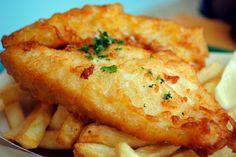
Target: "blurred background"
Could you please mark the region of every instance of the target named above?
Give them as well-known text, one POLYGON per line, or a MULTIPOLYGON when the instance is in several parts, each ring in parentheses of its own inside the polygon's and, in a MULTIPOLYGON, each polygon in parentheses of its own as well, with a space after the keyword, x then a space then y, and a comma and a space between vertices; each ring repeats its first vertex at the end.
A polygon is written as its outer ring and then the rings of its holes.
MULTIPOLYGON (((233 11, 236 6, 236 0, 154 0, 141 0, 137 1, 131 0, 65 0, 42 0, 38 1, 26 0, 2 0, 0 7, 0 37, 7 35, 41 18, 48 18, 56 12, 63 12, 76 7, 81 7, 87 4, 95 4, 102 5, 102 4, 118 2, 122 4, 126 12, 138 15, 144 15, 157 17, 171 19, 185 26, 200 26, 204 28, 205 37, 209 46, 210 50, 231 51, 236 49, 236 44, 233 38, 234 34, 233 28, 235 27, 236 19, 236 12, 233 11)), ((0 49, 3 49, 1 44, 0 49)))

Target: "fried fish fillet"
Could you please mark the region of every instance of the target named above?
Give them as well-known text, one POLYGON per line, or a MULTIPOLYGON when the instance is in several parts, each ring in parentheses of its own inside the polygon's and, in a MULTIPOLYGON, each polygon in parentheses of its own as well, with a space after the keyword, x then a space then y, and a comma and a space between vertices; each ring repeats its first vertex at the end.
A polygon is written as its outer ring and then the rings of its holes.
POLYGON ((64 13, 59 13, 46 20, 42 19, 13 33, 8 36, 4 36, 2 40, 3 45, 6 49, 9 46, 28 41, 35 41, 46 46, 54 48, 60 47, 70 43, 76 43, 84 40, 93 38, 97 33, 98 29, 106 31, 114 37, 126 40, 127 43, 147 49, 156 51, 163 50, 170 50, 176 53, 180 57, 191 64, 198 69, 204 66, 204 61, 208 54, 208 53, 202 30, 198 28, 185 28, 170 21, 147 17, 130 15, 123 12, 122 6, 119 4, 109 4, 111 5, 97 6, 88 5, 80 9, 73 9, 64 13))
POLYGON ((109 59, 102 59, 95 56, 93 60, 88 59, 87 53, 73 51, 57 50, 36 44, 29 43, 9 47, 1 54, 1 58, 6 69, 23 88, 27 90, 40 100, 49 104, 59 104, 63 105, 72 112, 80 114, 86 114, 91 118, 103 123, 114 127, 137 137, 141 139, 160 142, 166 142, 177 145, 192 147, 197 153, 210 154, 228 144, 229 138, 233 137, 233 133, 226 126, 230 118, 223 109, 219 106, 215 100, 200 84, 192 67, 170 52, 164 52, 152 53, 143 49, 130 46, 119 46, 120 50, 116 51, 118 45, 112 44, 103 54, 108 55, 109 59))

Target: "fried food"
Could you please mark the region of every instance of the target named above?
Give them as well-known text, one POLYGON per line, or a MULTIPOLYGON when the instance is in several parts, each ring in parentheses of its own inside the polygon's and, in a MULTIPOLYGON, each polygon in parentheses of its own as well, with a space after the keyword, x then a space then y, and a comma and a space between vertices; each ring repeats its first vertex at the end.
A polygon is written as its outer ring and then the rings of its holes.
POLYGON ((84 128, 80 135, 78 142, 85 143, 97 143, 104 144, 111 147, 115 147, 118 143, 124 142, 126 143, 133 148, 136 148, 149 145, 154 144, 153 142, 145 141, 139 139, 133 136, 127 134, 111 127, 104 125, 92 123, 84 128))
POLYGON ((3 111, 5 107, 5 106, 2 99, 0 99, 0 111, 3 111))
POLYGON ((34 41, 49 47, 55 48, 62 47, 67 44, 72 43, 78 43, 84 40, 91 40, 97 33, 98 29, 106 31, 114 37, 126 40, 126 43, 147 49, 157 51, 161 50, 166 51, 172 51, 180 57, 191 64, 198 69, 204 66, 204 61, 208 54, 206 44, 203 35, 202 29, 196 28, 185 28, 167 20, 159 20, 161 19, 147 17, 130 15, 123 12, 122 6, 119 4, 112 4, 101 6, 87 5, 80 9, 73 9, 64 13, 58 13, 46 20, 42 19, 13 33, 8 36, 4 36, 2 39, 3 46, 6 48, 23 42, 34 41))
POLYGON ((222 74, 224 70, 224 67, 220 62, 216 60, 216 61, 213 62, 209 64, 202 69, 198 72, 198 77, 199 81, 203 84, 217 77, 220 77, 222 74))
POLYGON ((42 148, 53 150, 59 150, 68 149, 68 147, 63 146, 65 145, 60 144, 57 142, 57 138, 59 133, 59 131, 51 130, 47 131, 46 131, 41 141, 40 142, 39 147, 42 148))
POLYGON ((114 156, 119 157, 141 157, 137 154, 136 154, 134 150, 126 143, 118 143, 115 147, 115 153, 116 155, 114 156))
POLYGON ((1 56, 3 63, 8 71, 21 86, 43 102, 50 104, 60 104, 66 107, 69 111, 81 114, 85 114, 91 118, 147 141, 166 142, 175 145, 181 145, 191 147, 198 153, 210 154, 226 145, 233 134, 226 126, 230 118, 223 109, 219 106, 211 95, 201 86, 193 69, 174 54, 166 52, 151 53, 143 49, 130 46, 123 46, 114 44, 110 46, 105 50, 103 55, 109 56, 109 59, 100 59, 95 55, 93 60, 88 59, 88 54, 78 50, 72 51, 58 50, 52 49, 36 44, 22 44, 7 48, 1 56), (119 46, 121 49, 118 51, 114 50, 119 46))
POLYGON ((75 144, 74 152, 74 156, 77 157, 82 157, 80 156, 89 157, 115 157, 115 153, 114 148, 112 148, 102 144, 88 143, 79 143, 75 144))
MULTIPOLYGON (((25 113, 29 111, 33 108, 33 104, 37 103, 36 102, 36 100, 34 100, 28 92, 24 91, 20 88, 18 84, 13 81, 13 82, 6 86, 0 93, 0 109, 1 111, 1 105, 3 105, 3 107, 2 109, 4 109, 6 105, 18 102, 21 106, 25 113)), ((22 119, 19 117, 18 117, 19 118, 18 120, 22 119)), ((20 115, 19 111, 18 114, 19 115, 20 115)), ((20 112, 22 112, 21 110, 20 112)))
POLYGON ((214 95, 215 94, 215 90, 220 80, 220 78, 219 77, 215 77, 215 78, 208 82, 204 84, 203 85, 208 92, 214 95))
POLYGON ((8 121, 9 125, 11 129, 15 128, 21 124, 24 120, 24 116, 23 111, 19 103, 17 102, 13 102, 15 103, 12 103, 5 105, 4 112, 8 121))
POLYGON ((194 151, 190 150, 184 150, 186 151, 182 151, 170 157, 199 157, 194 151))
POLYGON ((51 119, 51 121, 49 125, 49 128, 52 130, 56 130, 60 129, 63 124, 63 123, 66 119, 69 114, 69 113, 64 106, 58 105, 57 109, 53 115, 51 119))
POLYGON ((52 112, 52 106, 44 104, 39 104, 35 109, 27 118, 23 123, 24 124, 17 126, 19 127, 14 128, 5 134, 4 137, 10 140, 15 141, 24 147, 24 148, 29 149, 37 148, 40 143, 40 142, 43 137, 50 120, 50 116, 52 112))
POLYGON ((163 144, 159 145, 154 145, 142 147, 135 150, 135 151, 139 156, 144 157, 165 157, 169 156, 168 157, 174 153, 179 149, 179 147, 171 145, 163 144))
POLYGON ((66 119, 61 127, 57 138, 57 142, 62 145, 66 147, 67 148, 72 148, 73 145, 76 141, 79 136, 81 131, 82 131, 84 124, 84 122, 79 119, 71 114, 66 118, 66 119))

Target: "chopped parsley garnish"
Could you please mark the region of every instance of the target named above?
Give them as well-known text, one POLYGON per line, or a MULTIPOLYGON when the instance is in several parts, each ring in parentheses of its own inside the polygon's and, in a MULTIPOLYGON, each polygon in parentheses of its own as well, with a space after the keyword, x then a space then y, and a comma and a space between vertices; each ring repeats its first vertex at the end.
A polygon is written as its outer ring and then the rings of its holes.
POLYGON ((166 94, 164 94, 162 99, 164 100, 168 100, 172 98, 171 93, 169 92, 166 94))
POLYGON ((98 39, 94 39, 94 50, 96 55, 101 55, 101 53, 104 49, 105 51, 105 47, 102 45, 97 44, 98 39))
POLYGON ((164 83, 166 81, 162 78, 161 77, 159 74, 156 79, 157 80, 161 83, 160 84, 164 83))
POLYGON ((81 48, 77 49, 83 51, 87 53, 89 52, 89 46, 87 44, 83 45, 81 48))
POLYGON ((101 55, 97 57, 100 59, 108 58, 108 55, 101 55))
POLYGON ((117 40, 116 42, 120 45, 124 45, 125 44, 124 40, 117 40))
MULTIPOLYGON (((105 32, 99 31, 99 35, 93 38, 93 43, 89 45, 87 44, 84 45, 77 50, 81 51, 85 51, 83 52, 88 53, 91 51, 94 52, 94 56, 95 55, 100 59, 107 58, 105 59, 109 60, 108 55, 102 55, 102 51, 106 50, 108 46, 114 43, 120 44, 121 45, 125 44, 124 40, 117 39, 113 38, 110 37, 107 32, 105 32)), ((88 57, 88 59, 93 60, 93 57, 91 53, 88 57)), ((119 47, 117 48, 114 49, 116 50, 120 50, 123 48, 119 47)), ((73 48, 73 45, 69 45, 69 48, 73 48)))
POLYGON ((102 72, 113 73, 117 72, 117 66, 116 65, 113 65, 109 66, 102 66, 100 69, 102 72))
POLYGON ((91 54, 88 56, 86 57, 90 60, 93 60, 94 58, 91 54))
POLYGON ((122 48, 120 47, 118 47, 113 50, 118 51, 122 50, 122 48))
POLYGON ((105 32, 99 31, 99 37, 95 37, 93 40, 93 47, 96 55, 100 55, 103 50, 104 50, 110 45, 114 43, 120 44, 123 45, 124 43, 124 41, 119 39, 116 39, 109 37, 108 33, 104 31, 105 32))
POLYGON ((144 70, 144 67, 141 67, 142 70, 144 70))
POLYGON ((156 84, 152 84, 147 87, 152 88, 156 85, 156 84))

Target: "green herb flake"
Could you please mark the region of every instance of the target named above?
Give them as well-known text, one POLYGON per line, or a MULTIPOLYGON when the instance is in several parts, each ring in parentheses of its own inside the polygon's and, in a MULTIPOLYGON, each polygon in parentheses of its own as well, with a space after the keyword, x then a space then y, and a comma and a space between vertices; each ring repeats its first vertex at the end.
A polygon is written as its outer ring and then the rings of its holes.
POLYGON ((122 48, 120 47, 118 47, 113 50, 118 51, 122 50, 122 48))
POLYGON ((104 50, 110 45, 114 43, 113 39, 109 37, 108 33, 104 31, 105 32, 103 32, 99 30, 98 29, 99 35, 99 37, 97 37, 93 38, 93 48, 95 52, 96 55, 101 55, 101 52, 104 50))
POLYGON ((169 92, 166 94, 164 94, 162 99, 164 100, 168 100, 172 98, 171 93, 169 92))
POLYGON ((87 53, 89 52, 89 46, 86 44, 84 45, 80 48, 77 50, 83 51, 87 53))
POLYGON ((117 40, 117 43, 120 45, 124 45, 125 43, 125 41, 123 40, 117 40))
POLYGON ((91 54, 89 56, 85 56, 90 60, 93 60, 94 58, 91 54))
POLYGON ((152 84, 147 87, 152 88, 156 85, 156 84, 152 84))
POLYGON ((101 55, 97 57, 100 59, 108 58, 108 55, 101 55))
POLYGON ((141 67, 142 70, 144 70, 144 67, 141 67))
POLYGON ((156 78, 156 81, 157 79, 160 83, 161 84, 165 82, 166 81, 162 78, 161 77, 159 74, 156 78))
POLYGON ((113 73, 117 72, 117 66, 116 65, 113 65, 109 66, 102 66, 100 69, 102 72, 113 73))
MULTIPOLYGON (((102 55, 102 51, 106 50, 108 46, 114 43, 116 43, 122 45, 125 43, 123 40, 111 38, 107 32, 98 30, 99 34, 99 35, 93 38, 93 42, 92 45, 85 45, 78 49, 79 50, 83 51, 87 53, 92 49, 94 51, 95 55, 100 56, 102 55)), ((115 50, 121 50, 121 48, 119 47, 115 50)))
POLYGON ((94 48, 95 54, 99 56, 100 54, 101 56, 101 52, 106 49, 103 45, 100 45, 96 43, 95 45, 94 43, 94 48))

